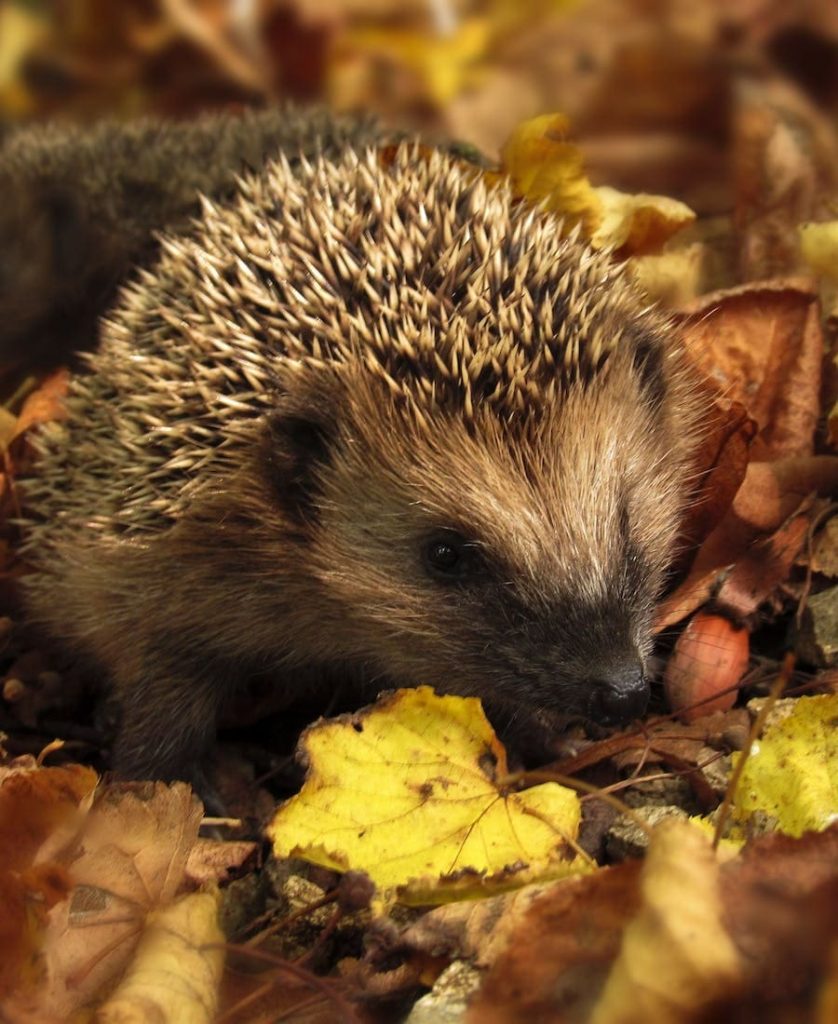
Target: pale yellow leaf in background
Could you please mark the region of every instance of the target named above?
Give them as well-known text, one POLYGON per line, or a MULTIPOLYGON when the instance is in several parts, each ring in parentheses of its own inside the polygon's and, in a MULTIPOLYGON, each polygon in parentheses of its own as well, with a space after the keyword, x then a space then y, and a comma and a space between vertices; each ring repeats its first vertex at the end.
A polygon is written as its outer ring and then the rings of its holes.
POLYGON ((838 817, 838 695, 821 695, 799 698, 788 716, 767 729, 761 739, 756 741, 743 771, 735 797, 734 815, 743 824, 757 810, 777 819, 779 831, 798 837, 808 830, 821 831, 838 817))
POLYGON ((352 63, 360 60, 369 63, 382 58, 412 72, 428 99, 435 105, 446 106, 479 74, 479 62, 485 55, 490 39, 491 24, 484 18, 466 18, 461 21, 450 34, 429 34, 401 28, 382 28, 363 25, 347 33, 336 57, 336 63, 330 70, 332 93, 338 93, 343 79, 352 63))
POLYGON ((643 869, 641 884, 642 907, 625 931, 621 947, 591 1018, 591 1024, 677 1024, 698 1018, 699 1011, 732 994, 740 983, 743 967, 733 941, 724 927, 718 877, 719 861, 709 839, 689 823, 669 819, 654 829, 643 869))
POLYGON ((560 215, 569 227, 581 221, 585 233, 590 236, 601 222, 600 198, 585 175, 582 154, 576 145, 568 141, 569 123, 567 118, 560 114, 547 114, 523 122, 516 128, 501 150, 501 169, 509 178, 513 193, 532 202, 543 202, 547 209, 560 215))
POLYGON ((822 275, 838 282, 838 220, 828 222, 803 224, 798 228, 801 253, 805 261, 815 274, 822 275))
POLYGON ((28 116, 33 112, 34 102, 22 79, 21 69, 28 54, 47 34, 47 26, 43 17, 39 16, 39 12, 27 10, 27 5, 17 3, 0 4, 0 103, 5 115, 28 116))
MULTIPOLYGON (((531 202, 542 203, 545 208, 561 216, 566 228, 579 224, 594 248, 609 248, 623 255, 657 252, 673 234, 695 220, 695 213, 683 203, 665 196, 623 193, 609 187, 593 187, 586 176, 581 150, 567 139, 570 129, 568 118, 554 112, 522 122, 513 132, 501 150, 501 173, 508 175, 513 194, 531 202)), ((494 180, 495 174, 488 173, 489 181, 494 180)))
POLYGON ((619 251, 624 255, 657 252, 672 235, 695 220, 695 213, 682 202, 665 196, 643 194, 627 194, 612 188, 603 186, 594 190, 600 202, 601 218, 598 226, 591 236, 591 242, 594 248, 608 248, 619 251))
POLYGON ((217 920, 220 897, 218 889, 185 895, 168 907, 150 915, 131 964, 113 995, 96 1013, 93 1024, 207 1024, 214 1019, 224 958, 221 945, 225 941, 217 920))
POLYGON ((299 856, 336 870, 365 870, 385 895, 397 894, 405 902, 437 902, 493 888, 505 888, 542 878, 551 878, 586 869, 585 862, 571 858, 567 838, 575 839, 581 810, 576 793, 551 782, 523 792, 501 793, 496 782, 507 774, 506 753, 493 733, 477 699, 437 696, 427 687, 396 692, 353 718, 322 722, 306 731, 301 742, 311 768, 301 793, 281 807, 268 830, 278 857, 299 856))
POLYGON ((704 247, 697 243, 675 250, 662 253, 637 255, 628 260, 629 272, 636 283, 651 299, 671 309, 676 309, 697 298, 703 289, 704 261, 704 247))

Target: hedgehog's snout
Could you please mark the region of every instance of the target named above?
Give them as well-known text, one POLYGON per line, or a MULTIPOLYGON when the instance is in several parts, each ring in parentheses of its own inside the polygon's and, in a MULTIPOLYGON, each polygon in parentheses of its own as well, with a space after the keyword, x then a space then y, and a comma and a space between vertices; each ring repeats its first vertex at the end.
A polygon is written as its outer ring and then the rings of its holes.
POLYGON ((588 703, 588 716, 591 720, 603 725, 618 726, 626 725, 642 716, 646 710, 650 693, 642 662, 636 656, 614 664, 599 673, 593 682, 588 703))

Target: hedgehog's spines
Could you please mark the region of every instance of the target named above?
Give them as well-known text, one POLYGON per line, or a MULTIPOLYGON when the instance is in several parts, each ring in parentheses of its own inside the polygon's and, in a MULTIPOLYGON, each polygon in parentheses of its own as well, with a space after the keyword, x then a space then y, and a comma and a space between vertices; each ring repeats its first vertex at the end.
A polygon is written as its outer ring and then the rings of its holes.
MULTIPOLYGON (((124 290, 121 308, 107 324, 104 351, 90 361, 98 375, 74 386, 77 396, 95 408, 92 433, 110 431, 101 396, 118 389, 123 428, 104 456, 110 465, 129 458, 147 461, 136 482, 105 494, 96 520, 121 533, 176 519, 189 500, 194 466, 220 473, 235 463, 240 440, 273 401, 273 386, 304 372, 321 375, 337 365, 362 366, 370 384, 424 432, 439 415, 459 417, 473 431, 478 417, 493 417, 502 428, 513 432, 545 416, 567 388, 591 382, 620 348, 624 313, 657 337, 663 329, 655 314, 639 309, 620 272, 571 238, 561 240, 556 219, 514 201, 504 185, 488 188, 475 171, 440 153, 425 154, 404 143, 385 167, 376 151, 349 152, 338 160, 317 156, 292 164, 284 153, 261 175, 244 175, 237 199, 225 206, 204 198, 196 234, 186 239, 164 236, 158 268, 144 272, 124 290)), ((50 456, 70 467, 76 457, 49 445, 50 456)))

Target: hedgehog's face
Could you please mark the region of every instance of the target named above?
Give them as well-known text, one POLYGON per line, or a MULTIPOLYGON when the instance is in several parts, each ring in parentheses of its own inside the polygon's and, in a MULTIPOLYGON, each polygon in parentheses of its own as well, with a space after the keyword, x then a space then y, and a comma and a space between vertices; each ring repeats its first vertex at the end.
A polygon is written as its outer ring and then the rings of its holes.
POLYGON ((676 530, 683 469, 671 450, 669 410, 644 401, 631 374, 614 374, 569 394, 550 416, 531 430, 512 431, 487 415, 468 428, 457 417, 441 416, 425 429, 409 429, 379 402, 356 408, 333 442, 326 442, 312 492, 313 523, 308 552, 316 580, 315 602, 330 623, 335 656, 361 660, 384 679, 406 685, 429 684, 446 691, 480 695, 532 711, 543 709, 605 722, 625 722, 643 713, 648 693, 644 668, 650 645, 650 622, 676 530))

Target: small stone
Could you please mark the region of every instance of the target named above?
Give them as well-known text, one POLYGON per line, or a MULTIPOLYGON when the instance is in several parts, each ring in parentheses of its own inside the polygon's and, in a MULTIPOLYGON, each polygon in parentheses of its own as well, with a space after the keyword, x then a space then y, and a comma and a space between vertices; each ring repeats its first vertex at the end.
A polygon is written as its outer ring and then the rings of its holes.
POLYGON ((732 768, 732 763, 730 755, 725 755, 705 764, 702 770, 703 775, 715 793, 721 797, 726 791, 729 785, 732 768))
POLYGON ((635 808, 670 806, 688 807, 694 805, 694 797, 688 781, 682 776, 673 775, 636 784, 622 795, 624 802, 629 806, 635 808))
POLYGON ((416 1002, 404 1024, 463 1024, 471 996, 479 989, 483 976, 481 972, 466 961, 454 961, 439 977, 430 992, 416 1002))
POLYGON ((834 578, 838 577, 838 515, 833 515, 827 522, 817 537, 811 557, 811 567, 812 571, 834 578))
MULTIPOLYGON (((640 857, 645 853, 649 843, 649 835, 633 820, 627 816, 622 816, 615 821, 606 838, 606 850, 612 860, 621 862, 627 859, 640 857)), ((684 810, 676 806, 652 806, 636 809, 635 814, 644 820, 650 828, 666 819, 673 818, 687 820, 689 816, 684 810)))
POLYGON ((833 587, 809 597, 802 619, 801 625, 795 637, 795 650, 803 661, 818 667, 830 667, 838 665, 838 587, 833 587))
MULTIPOLYGON (((774 702, 763 724, 763 732, 775 728, 793 713, 797 705, 797 698, 783 698, 774 702)), ((770 698, 766 697, 758 697, 749 701, 746 706, 748 712, 753 720, 757 718, 770 698)))

